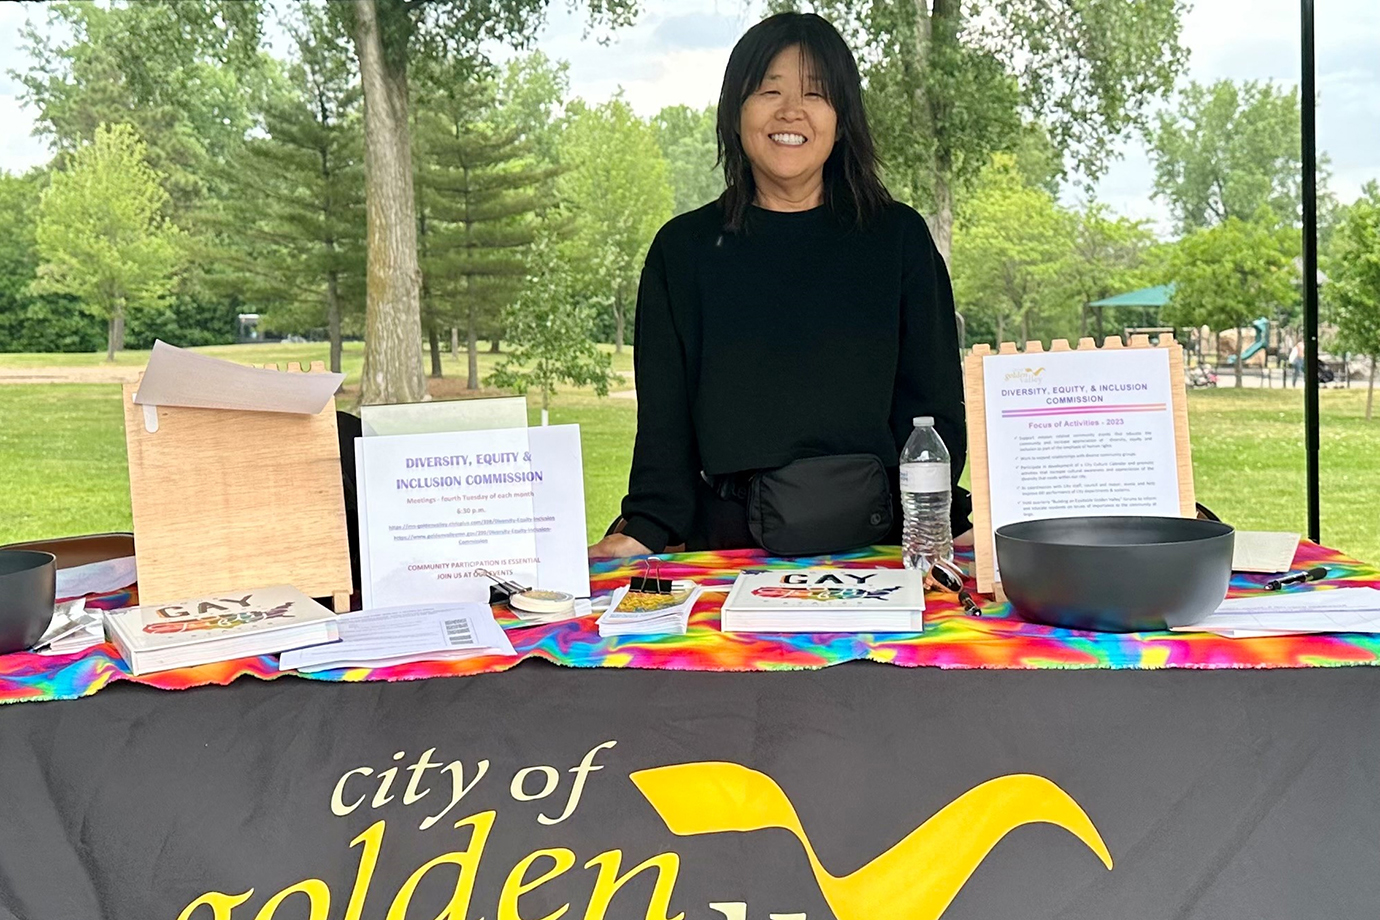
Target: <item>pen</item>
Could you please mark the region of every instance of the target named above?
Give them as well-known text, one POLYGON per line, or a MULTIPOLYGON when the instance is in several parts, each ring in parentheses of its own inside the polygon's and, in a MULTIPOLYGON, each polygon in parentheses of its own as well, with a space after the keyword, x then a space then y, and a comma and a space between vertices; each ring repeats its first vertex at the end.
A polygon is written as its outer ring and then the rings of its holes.
POLYGON ((1266 590, 1275 591, 1291 585, 1300 584, 1311 581, 1316 581, 1327 577, 1328 571, 1325 567, 1317 566, 1304 571, 1268 581, 1265 586, 1266 590))

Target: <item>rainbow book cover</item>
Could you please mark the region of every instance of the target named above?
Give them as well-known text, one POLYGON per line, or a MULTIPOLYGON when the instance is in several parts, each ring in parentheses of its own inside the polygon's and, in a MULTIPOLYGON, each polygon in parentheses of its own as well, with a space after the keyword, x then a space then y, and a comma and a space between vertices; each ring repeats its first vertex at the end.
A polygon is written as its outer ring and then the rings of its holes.
POLYGON ((911 631, 924 607, 923 580, 919 571, 900 569, 817 569, 741 573, 723 605, 723 631, 844 631, 852 632, 911 631))
POLYGON ((335 641, 339 638, 334 613, 290 585, 257 589, 230 591, 176 603, 132 607, 110 612, 106 618, 108 636, 136 674, 285 651, 335 641))

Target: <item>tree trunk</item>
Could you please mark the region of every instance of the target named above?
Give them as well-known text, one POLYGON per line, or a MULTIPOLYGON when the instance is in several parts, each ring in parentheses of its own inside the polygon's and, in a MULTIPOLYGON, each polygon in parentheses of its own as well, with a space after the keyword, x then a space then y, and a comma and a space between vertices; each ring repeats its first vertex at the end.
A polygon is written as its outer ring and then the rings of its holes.
POLYGON ((935 209, 929 225, 936 247, 947 264, 951 264, 952 238, 954 211, 952 158, 946 136, 947 115, 942 86, 931 78, 934 66, 935 51, 938 46, 951 46, 957 43, 962 13, 961 0, 931 0, 918 0, 914 0, 916 13, 917 72, 921 77, 912 102, 920 135, 931 140, 934 152, 931 180, 935 209))
POLYGON ((468 374, 467 389, 476 391, 479 387, 477 340, 477 326, 476 307, 472 296, 468 302, 467 317, 467 330, 466 334, 468 365, 468 374))
POLYGON ((1236 331, 1236 389, 1241 389, 1242 374, 1241 359, 1241 342, 1242 334, 1241 327, 1237 326, 1236 331))
POLYGON ((115 344, 115 317, 113 314, 108 320, 107 349, 107 362, 114 362, 115 344))
POLYGON ((997 319, 997 341, 996 343, 999 348, 1004 339, 1004 315, 998 312, 997 319))
POLYGON ((438 379, 443 378, 443 371, 441 359, 439 333, 434 325, 429 325, 427 329, 431 363, 431 378, 438 379))
POLYGON ((124 305, 122 301, 117 308, 114 318, 113 331, 113 351, 117 352, 125 350, 125 328, 126 322, 124 305))
POLYGON ((622 355, 624 336, 624 316, 621 298, 615 296, 613 307, 614 308, 615 330, 615 354, 622 355))
MULTIPOLYGON (((332 270, 327 273, 326 299, 327 303, 327 327, 330 351, 330 370, 334 373, 341 373, 342 348, 341 315, 338 288, 338 271, 332 270)), ((327 243, 328 249, 334 249, 333 244, 327 243)))
MULTIPOLYGON (((354 38, 364 96, 365 178, 367 225, 367 254, 366 353, 361 389, 361 404, 416 402, 427 396, 421 357, 420 274, 417 254, 416 213, 411 160, 405 54, 386 55, 375 0, 356 0, 354 38)), ((406 39, 394 35, 392 42, 406 39)))
POLYGON ((489 346, 489 352, 492 354, 497 354, 501 353, 500 345, 501 337, 497 332, 490 341, 489 346))
POLYGON ((1029 311, 1022 312, 1022 344, 1031 341, 1031 332, 1030 315, 1029 311))
POLYGON ((451 326, 451 354, 453 359, 458 361, 460 356, 459 341, 459 330, 457 326, 451 326))
POLYGON ((945 262, 946 266, 951 265, 952 238, 954 217, 953 212, 954 204, 953 193, 947 168, 939 165, 937 160, 936 173, 933 180, 935 203, 935 212, 930 222, 935 245, 945 262))
POLYGON ((1088 311, 1089 305, 1086 300, 1082 307, 1080 317, 1080 337, 1086 337, 1088 330, 1088 311))
POLYGON ((1372 416, 1373 402, 1375 383, 1377 372, 1377 365, 1380 364, 1380 354, 1372 354, 1367 394, 1365 417, 1365 421, 1372 421, 1372 416))

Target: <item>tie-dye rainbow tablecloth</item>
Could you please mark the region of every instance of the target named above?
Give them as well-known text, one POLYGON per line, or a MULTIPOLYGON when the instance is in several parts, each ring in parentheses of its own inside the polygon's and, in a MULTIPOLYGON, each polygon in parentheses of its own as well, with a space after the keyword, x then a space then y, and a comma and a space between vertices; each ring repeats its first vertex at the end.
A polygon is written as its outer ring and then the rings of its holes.
MULTIPOLYGON (((594 618, 509 631, 517 658, 486 657, 454 662, 427 662, 382 669, 353 669, 316 673, 309 678, 336 681, 407 680, 503 671, 530 657, 568 666, 721 671, 815 669, 857 659, 910 667, 1022 669, 1081 668, 1293 668, 1380 664, 1380 635, 1339 634, 1233 640, 1192 633, 1104 634, 1063 630, 1023 622, 1006 607, 989 607, 982 617, 967 616, 952 599, 929 598, 924 634, 855 635, 851 634, 727 635, 717 630, 722 593, 707 593, 697 605, 686 636, 599 638, 594 618)), ((101 645, 75 656, 52 657, 23 653, 0 656, 0 703, 80 698, 122 679, 170 690, 230 682, 245 675, 269 680, 280 676, 275 657, 265 656, 134 677, 110 645, 101 645)), ((775 560, 753 551, 685 554, 663 558, 661 577, 692 578, 705 585, 728 585, 743 568, 770 569, 826 565, 853 566, 900 565, 895 547, 811 559, 775 560)), ((1313 590, 1344 586, 1380 586, 1380 570, 1325 548, 1304 543, 1295 560, 1295 568, 1325 564, 1330 578, 1313 590)), ((635 574, 634 566, 597 562, 591 572, 594 595, 606 594, 635 574)), ((1268 576, 1235 576, 1232 596, 1258 591, 1268 576)), ((111 609, 129 602, 129 593, 94 599, 91 605, 111 609)))

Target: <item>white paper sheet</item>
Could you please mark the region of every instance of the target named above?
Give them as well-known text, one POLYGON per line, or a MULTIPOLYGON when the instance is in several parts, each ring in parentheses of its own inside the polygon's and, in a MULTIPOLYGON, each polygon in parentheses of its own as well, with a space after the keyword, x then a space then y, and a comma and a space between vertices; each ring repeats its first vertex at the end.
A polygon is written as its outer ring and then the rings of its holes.
POLYGON ((84 598, 78 597, 72 600, 61 602, 56 605, 53 618, 35 648, 39 649, 39 654, 50 655, 65 655, 77 653, 105 641, 103 615, 101 610, 86 610, 84 598))
POLYGON ((528 426, 526 400, 524 396, 429 401, 409 404, 361 406, 359 410, 364 437, 445 432, 523 428, 528 426))
POLYGON ((578 425, 362 438, 355 441, 364 604, 366 608, 462 601, 483 602, 488 598, 489 580, 474 574, 479 567, 526 585, 588 598, 589 588, 582 465, 578 425))
POLYGON ((432 653, 471 652, 475 654, 516 655, 515 651, 503 630, 494 619, 490 608, 481 604, 443 604, 375 609, 339 615, 337 622, 339 641, 286 652, 280 657, 279 670, 318 669, 348 666, 352 663, 410 658, 414 660, 429 659, 432 653))
POLYGON ((56 597, 60 599, 80 597, 91 594, 102 594, 118 590, 134 584, 137 580, 136 559, 131 556, 60 569, 56 570, 56 597))
POLYGON ((157 340, 133 402, 142 405, 168 406, 296 413, 314 415, 322 411, 343 382, 345 375, 332 373, 286 373, 269 369, 253 368, 168 345, 157 340))
POLYGON ((983 360, 986 425, 993 530, 1019 520, 1090 515, 1179 516, 1179 487, 1167 349, 1123 349, 1114 351, 1083 351, 989 356, 983 360))
POLYGON ((1259 573, 1282 573, 1290 570, 1300 539, 1300 534, 1284 532, 1257 532, 1237 530, 1234 535, 1234 543, 1232 567, 1233 571, 1259 573))
POLYGON ((1268 595, 1225 600, 1211 616, 1193 626, 1175 627, 1177 631, 1211 632, 1238 637, 1329 632, 1380 632, 1380 590, 1362 587, 1349 588, 1288 590, 1268 595))

